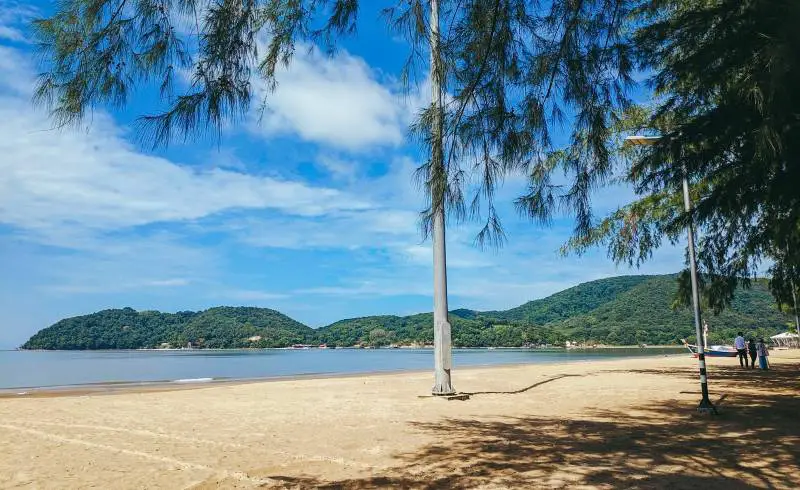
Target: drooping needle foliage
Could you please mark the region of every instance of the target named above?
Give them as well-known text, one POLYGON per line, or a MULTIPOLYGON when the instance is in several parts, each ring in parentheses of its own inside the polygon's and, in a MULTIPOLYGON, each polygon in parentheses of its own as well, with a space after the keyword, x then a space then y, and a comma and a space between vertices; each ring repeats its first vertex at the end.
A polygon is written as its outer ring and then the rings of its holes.
MULTIPOLYGON (((443 112, 444 168, 432 173, 428 161, 419 172, 429 197, 424 223, 428 223, 433 210, 445 205, 454 218, 479 217, 486 223, 477 238, 480 243, 499 244, 504 236, 494 201, 495 189, 509 172, 530 175, 532 189, 518 200, 521 212, 546 223, 558 204, 577 210, 578 230, 586 230, 591 220, 590 191, 610 175, 611 158, 605 144, 616 113, 625 107, 633 68, 630 18, 640 2, 624 0, 576 0, 538 1, 521 0, 463 1, 441 1, 441 80, 445 96, 443 112), (557 168, 573 176, 573 184, 564 189, 551 185, 550 175, 557 168)), ((162 145, 194 134, 217 131, 224 125, 242 118, 255 106, 269 100, 255 100, 254 82, 259 79, 274 90, 277 72, 291 61, 294 51, 316 45, 332 53, 340 37, 356 33, 358 10, 371 9, 371 4, 345 0, 63 0, 51 17, 35 21, 35 33, 45 62, 35 98, 49 108, 57 126, 80 122, 94 107, 125 105, 136 90, 157 87, 163 103, 163 111, 139 118, 141 135, 150 144, 162 145)), ((418 73, 420 82, 428 75, 429 13, 427 0, 404 0, 382 11, 389 27, 406 36, 410 50, 406 74, 418 73)), ((429 147, 434 106, 424 107, 412 129, 424 147, 429 147)))
POLYGON ((633 35, 639 67, 650 73, 656 101, 651 114, 634 129, 655 131, 662 137, 656 145, 634 154, 628 178, 642 198, 608 217, 570 244, 579 250, 597 243, 605 243, 613 260, 641 264, 664 239, 676 240, 683 234, 688 217, 680 208, 677 193, 685 171, 691 183, 694 208, 691 217, 700 230, 698 257, 705 282, 706 299, 717 311, 730 301, 735 285, 748 282, 764 261, 773 263, 774 290, 780 290, 783 304, 789 295, 788 276, 797 279, 800 218, 800 95, 796 88, 800 85, 800 4, 789 0, 724 0, 688 2, 658 0, 642 11, 644 20, 633 35))

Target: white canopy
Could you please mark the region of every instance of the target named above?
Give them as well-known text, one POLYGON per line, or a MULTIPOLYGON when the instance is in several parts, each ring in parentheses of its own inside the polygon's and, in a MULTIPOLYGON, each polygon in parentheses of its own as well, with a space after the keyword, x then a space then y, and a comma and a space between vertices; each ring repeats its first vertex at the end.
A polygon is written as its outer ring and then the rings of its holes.
POLYGON ((800 342, 800 335, 794 333, 784 332, 770 337, 776 344, 782 346, 786 345, 786 346, 800 342))

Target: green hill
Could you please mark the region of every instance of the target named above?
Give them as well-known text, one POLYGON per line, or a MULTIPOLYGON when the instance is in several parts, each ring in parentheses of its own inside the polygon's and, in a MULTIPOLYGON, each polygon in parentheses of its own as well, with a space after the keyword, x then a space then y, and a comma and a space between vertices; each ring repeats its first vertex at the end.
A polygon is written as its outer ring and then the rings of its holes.
MULTIPOLYGON (((274 310, 243 307, 218 307, 199 312, 164 313, 153 311, 138 312, 130 308, 106 310, 89 315, 65 319, 38 332, 21 347, 27 349, 118 349, 155 348, 167 344, 176 348, 187 345, 203 348, 282 347, 297 343, 325 343, 338 346, 349 346, 365 343, 375 345, 398 344, 429 344, 433 342, 432 313, 425 313, 407 316, 374 316, 341 320, 316 331, 274 310)), ((541 343, 556 344, 566 340, 596 342, 613 345, 654 344, 675 344, 682 338, 693 339, 694 329, 691 311, 685 308, 677 310, 671 308, 677 289, 676 275, 655 276, 621 276, 588 282, 505 311, 480 311, 461 309, 451 311, 452 337, 455 346, 518 346, 541 343)), ((739 329, 755 335, 770 335, 786 330, 792 319, 778 310, 764 280, 758 280, 748 289, 738 291, 731 307, 716 316, 707 314, 711 342, 729 343, 739 329)))
POLYGON ((174 347, 186 346, 190 342, 198 348, 278 347, 315 340, 314 330, 276 311, 263 308, 239 307, 218 307, 199 312, 162 313, 155 311, 138 312, 131 308, 105 310, 88 315, 64 319, 38 332, 23 345, 22 349, 120 349, 155 348, 167 344, 174 347))
MULTIPOLYGON (((638 276, 621 276, 593 281, 581 284, 554 294, 545 298, 528 302, 518 307, 503 311, 484 311, 483 316, 510 321, 521 321, 532 324, 542 325, 559 320, 564 320, 579 315, 585 314, 605 304, 613 301, 621 294, 653 278, 655 276, 636 275, 638 276)), ((674 276, 662 276, 665 278, 674 276)))
MULTIPOLYGON (((677 288, 675 275, 661 276, 638 276, 646 279, 619 293, 612 300, 601 304, 588 312, 562 320, 548 323, 547 327, 558 330, 565 336, 578 340, 593 340, 611 344, 629 345, 639 343, 666 344, 675 342, 682 338, 694 338, 694 321, 691 309, 683 308, 675 310, 671 308, 677 288)), ((750 289, 739 289, 731 306, 717 316, 706 312, 704 318, 709 324, 709 343, 731 343, 738 330, 758 335, 772 335, 785 329, 791 318, 778 310, 764 280, 754 281, 750 289)))
MULTIPOLYGON (((319 329, 318 334, 319 341, 338 346, 350 346, 362 343, 373 344, 377 343, 428 344, 433 343, 433 313, 424 313, 404 317, 392 316, 374 316, 343 320, 319 329)), ((521 345, 526 342, 528 337, 522 334, 523 329, 534 330, 533 327, 517 325, 499 325, 468 310, 455 310, 450 316, 453 343, 457 346, 492 346, 521 345), (468 315, 465 319, 462 315, 468 315)))
MULTIPOLYGON (((676 275, 645 276, 647 275, 615 277, 588 282, 505 311, 480 311, 461 309, 451 311, 452 337, 455 346, 520 346, 531 343, 560 343, 566 340, 595 342, 612 345, 659 344, 676 344, 683 338, 694 339, 693 317, 690 309, 673 310, 672 305, 677 289, 676 275)), ((739 290, 731 306, 720 314, 706 316, 710 329, 709 341, 730 343, 737 331, 742 330, 757 335, 771 335, 784 330, 791 321, 789 316, 779 311, 764 280, 754 281, 751 288, 739 290)), ((340 321, 319 330, 319 335, 331 344, 348 345, 370 341, 370 332, 377 329, 386 332, 381 337, 399 343, 432 343, 432 314, 420 314, 406 317, 373 316, 340 321)))

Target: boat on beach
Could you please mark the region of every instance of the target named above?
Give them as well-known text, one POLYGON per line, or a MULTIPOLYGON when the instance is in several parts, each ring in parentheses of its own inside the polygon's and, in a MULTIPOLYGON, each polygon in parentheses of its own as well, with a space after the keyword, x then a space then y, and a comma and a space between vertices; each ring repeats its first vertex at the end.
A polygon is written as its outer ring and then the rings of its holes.
MULTIPOLYGON (((705 347, 704 352, 706 357, 737 357, 737 351, 734 347, 726 345, 714 345, 705 347)), ((694 357, 698 357, 698 345, 690 344, 684 339, 682 339, 685 347, 691 352, 694 357)))

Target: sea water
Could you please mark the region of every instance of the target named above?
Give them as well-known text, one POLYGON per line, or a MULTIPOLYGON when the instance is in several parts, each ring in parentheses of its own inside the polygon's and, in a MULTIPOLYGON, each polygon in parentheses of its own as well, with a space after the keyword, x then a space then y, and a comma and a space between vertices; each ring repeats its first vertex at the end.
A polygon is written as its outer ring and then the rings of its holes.
MULTIPOLYGON (((322 376, 377 372, 433 369, 433 349, 265 349, 261 350, 202 350, 62 351, 0 351, 0 390, 15 389, 71 386, 104 383, 141 383, 164 382, 198 383, 224 379, 252 379, 297 376, 322 376)), ((669 348, 569 349, 453 349, 453 367, 535 363, 552 363, 681 353, 681 349, 669 348)))

